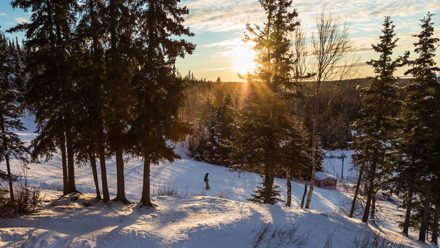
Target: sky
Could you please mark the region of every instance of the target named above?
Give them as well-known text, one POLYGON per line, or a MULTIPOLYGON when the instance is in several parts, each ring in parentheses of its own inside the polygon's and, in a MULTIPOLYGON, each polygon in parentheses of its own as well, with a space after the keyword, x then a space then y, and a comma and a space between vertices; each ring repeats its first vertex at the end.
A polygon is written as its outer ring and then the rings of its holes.
MULTIPOLYGON (((253 55, 250 45, 243 42, 245 27, 247 23, 261 23, 266 18, 258 0, 182 0, 181 4, 187 6, 190 14, 186 17, 185 25, 189 26, 195 37, 186 38, 197 46, 193 54, 177 61, 177 67, 180 73, 184 75, 191 71, 196 78, 205 78, 209 80, 216 80, 218 76, 223 81, 238 81, 238 73, 242 74, 252 69, 253 55)), ((434 16, 436 38, 440 36, 440 0, 293 0, 293 8, 297 9, 301 26, 309 39, 316 28, 316 18, 320 16, 322 11, 332 16, 341 23, 347 24, 349 29, 349 37, 357 52, 353 55, 359 60, 357 72, 357 77, 372 76, 372 69, 364 63, 378 56, 371 49, 371 43, 377 43, 385 16, 390 15, 396 26, 395 30, 399 39, 398 46, 395 51, 396 56, 407 50, 412 51, 415 38, 411 35, 418 33, 420 29, 420 19, 429 11, 438 14, 434 16)), ((0 30, 4 31, 17 23, 28 21, 30 14, 11 7, 8 0, 0 0, 0 30)), ((396 74, 402 76, 404 70, 400 70, 396 74)), ((11 38, 17 35, 6 34, 11 38)), ((435 60, 440 63, 439 55, 435 60)), ((24 36, 18 33, 20 39, 24 36)), ((412 57, 416 55, 412 52, 412 57)))

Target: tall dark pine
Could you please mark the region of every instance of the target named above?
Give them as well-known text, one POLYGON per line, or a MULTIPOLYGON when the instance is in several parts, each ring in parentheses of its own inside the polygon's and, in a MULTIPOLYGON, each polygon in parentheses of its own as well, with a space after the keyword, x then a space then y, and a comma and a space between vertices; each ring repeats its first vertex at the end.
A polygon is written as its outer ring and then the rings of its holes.
POLYGON ((250 200, 266 204, 273 204, 280 200, 278 196, 280 192, 273 186, 275 173, 283 170, 284 165, 278 158, 282 156, 282 147, 284 143, 288 142, 289 130, 291 126, 291 119, 285 99, 286 93, 285 89, 291 87, 293 83, 291 72, 294 59, 290 49, 292 44, 288 37, 290 33, 294 31, 299 24, 296 10, 289 10, 292 4, 290 0, 261 0, 260 3, 266 14, 266 20, 263 25, 248 25, 245 40, 254 42, 254 49, 257 53, 256 61, 257 69, 254 75, 250 75, 249 82, 249 93, 245 105, 234 124, 235 128, 231 144, 231 161, 236 164, 235 168, 239 170, 246 170, 250 169, 258 172, 263 178, 262 186, 258 186, 256 191, 250 200))
POLYGON ((360 119, 356 121, 355 126, 356 134, 354 138, 355 140, 352 147, 355 151, 353 155, 353 161, 356 165, 363 166, 366 173, 365 183, 367 184, 367 200, 362 220, 364 222, 368 221, 374 196, 378 189, 382 177, 389 175, 390 167, 390 160, 387 151, 391 149, 389 144, 393 143, 393 132, 396 128, 395 114, 399 105, 395 84, 396 80, 393 75, 396 69, 403 64, 405 58, 392 59, 393 49, 396 47, 397 39, 394 39, 394 26, 390 17, 386 17, 383 26, 383 35, 380 36, 380 42, 376 45, 372 45, 373 49, 379 54, 379 59, 369 61, 368 64, 374 67, 376 75, 367 88, 362 91, 361 96, 362 106, 360 119))
POLYGON ((5 174, 9 184, 10 202, 13 203, 15 202, 13 190, 13 182, 15 178, 12 174, 11 171, 10 159, 17 159, 26 160, 27 149, 19 138, 19 136, 14 132, 24 130, 23 124, 19 118, 23 116, 23 108, 18 104, 21 94, 19 85, 16 85, 16 79, 21 76, 17 72, 17 66, 19 66, 20 61, 15 59, 15 49, 6 39, 1 33, 0 36, 0 162, 6 161, 6 173, 0 170, 1 175, 5 174))
POLYGON ((284 171, 283 164, 280 158, 284 155, 283 144, 288 134, 288 127, 290 123, 287 108, 265 83, 257 82, 249 83, 248 94, 245 105, 239 112, 238 116, 235 119, 230 150, 231 150, 230 159, 233 164, 234 169, 240 171, 253 171, 259 174, 263 180, 262 185, 258 186, 250 201, 266 204, 274 204, 280 200, 278 186, 274 186, 274 178, 276 173, 281 173, 284 171))
POLYGON ((20 8, 26 11, 32 11, 30 22, 17 25, 9 31, 24 31, 26 35, 25 45, 29 54, 26 65, 26 70, 29 74, 25 95, 26 104, 36 116, 38 136, 32 143, 33 149, 32 153, 34 158, 44 155, 49 155, 54 152, 57 145, 61 151, 63 170, 63 190, 64 194, 76 192, 74 170, 74 139, 72 121, 73 116, 72 111, 74 103, 77 98, 74 93, 74 83, 69 77, 72 67, 68 59, 70 47, 72 28, 76 21, 74 12, 77 2, 73 0, 57 1, 15 0, 11 2, 14 8, 20 8))
MULTIPOLYGON (((403 180, 407 182, 406 186, 407 190, 413 192, 414 184, 420 185, 421 189, 420 193, 424 199, 423 206, 423 214, 420 227, 419 240, 424 242, 426 235, 429 217, 430 204, 438 199, 439 196, 431 193, 436 190, 436 185, 439 185, 440 177, 438 166, 440 154, 438 148, 440 137, 440 111, 438 106, 440 106, 440 85, 436 76, 436 72, 440 71, 435 62, 434 58, 436 53, 436 49, 439 39, 434 37, 434 24, 432 21, 432 14, 428 13, 421 21, 421 25, 422 31, 417 35, 418 41, 414 43, 415 49, 415 53, 419 55, 415 60, 410 63, 412 67, 405 73, 412 75, 413 79, 411 83, 407 88, 408 95, 406 101, 406 106, 403 121, 404 122, 402 136, 400 144, 402 154, 405 154, 406 162, 404 169, 399 171, 400 180, 403 180)), ((412 194, 407 197, 407 207, 411 207, 412 194)), ((411 209, 407 210, 407 215, 410 214, 411 209)), ((406 220, 405 227, 409 224, 406 220)))
POLYGON ((114 201, 120 201, 126 204, 129 202, 125 195, 124 163, 123 154, 128 151, 128 124, 130 120, 130 106, 133 106, 133 88, 131 85, 134 69, 136 66, 134 59, 137 52, 134 48, 135 24, 136 16, 135 12, 136 8, 134 1, 128 0, 109 0, 105 8, 106 38, 108 42, 105 57, 106 74, 104 88, 106 93, 105 102, 109 107, 105 109, 103 117, 108 136, 108 140, 109 152, 115 155, 116 161, 117 183, 117 192, 114 201))
MULTIPOLYGON (((102 185, 103 201, 109 201, 109 196, 106 167, 106 154, 105 149, 107 144, 106 140, 103 115, 105 103, 104 87, 106 72, 104 56, 104 52, 106 24, 104 15, 105 5, 105 0, 88 0, 81 7, 81 17, 75 33, 77 39, 76 50, 80 62, 77 68, 77 76, 80 80, 81 101, 80 105, 86 108, 79 114, 81 126, 80 131, 83 143, 81 146, 81 155, 89 160, 92 167, 93 174, 95 179, 96 188, 98 194, 99 190, 95 158, 99 159, 102 185)), ((99 194, 96 195, 99 199, 99 194)))
POLYGON ((144 173, 141 202, 141 206, 153 207, 150 196, 150 164, 158 164, 163 160, 173 161, 178 157, 174 152, 173 147, 169 145, 168 141, 176 141, 182 139, 188 132, 187 125, 181 121, 178 115, 178 109, 183 98, 184 82, 181 78, 176 77, 174 71, 176 57, 183 57, 187 53, 191 54, 196 47, 183 39, 176 39, 177 37, 194 35, 183 24, 184 16, 188 14, 188 8, 180 6, 179 0, 160 1, 150 0, 138 0, 137 5, 137 22, 139 23, 138 36, 136 43, 138 67, 134 74, 133 84, 136 101, 132 117, 133 122, 130 132, 131 141, 134 141, 134 153, 143 157, 144 161, 144 173))

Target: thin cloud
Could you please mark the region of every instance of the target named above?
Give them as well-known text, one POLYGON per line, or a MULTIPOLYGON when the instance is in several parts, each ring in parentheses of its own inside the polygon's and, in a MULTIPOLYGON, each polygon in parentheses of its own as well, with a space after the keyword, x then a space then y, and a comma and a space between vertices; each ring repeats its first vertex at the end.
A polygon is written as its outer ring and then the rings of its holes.
POLYGON ((14 21, 19 24, 29 23, 29 20, 23 17, 16 17, 18 18, 14 18, 14 21))
POLYGON ((235 38, 237 39, 230 39, 219 42, 211 43, 207 44, 203 44, 202 46, 207 48, 214 47, 234 47, 240 45, 242 42, 243 41, 239 38, 235 38))
POLYGON ((7 14, 2 12, 1 14, 0 12, 0 16, 6 16, 7 14))
MULTIPOLYGON (((435 12, 440 10, 440 1, 420 0, 416 1, 412 0, 390 0, 386 1, 380 0, 298 0, 294 2, 294 6, 298 11, 303 27, 306 31, 311 30, 315 27, 315 20, 323 10, 341 20, 350 24, 355 28, 356 32, 368 31, 372 31, 374 26, 377 26, 377 21, 381 21, 385 15, 392 15, 393 18, 397 17, 402 18, 416 16, 422 16, 428 10, 435 12)), ((243 30, 246 23, 262 22, 264 19, 264 12, 261 8, 258 0, 243 0, 239 1, 227 0, 195 0, 184 3, 189 8, 190 14, 186 21, 187 25, 197 32, 209 31, 210 32, 222 32, 243 30)))
POLYGON ((201 71, 224 71, 232 69, 231 67, 218 67, 216 68, 209 68, 201 71))

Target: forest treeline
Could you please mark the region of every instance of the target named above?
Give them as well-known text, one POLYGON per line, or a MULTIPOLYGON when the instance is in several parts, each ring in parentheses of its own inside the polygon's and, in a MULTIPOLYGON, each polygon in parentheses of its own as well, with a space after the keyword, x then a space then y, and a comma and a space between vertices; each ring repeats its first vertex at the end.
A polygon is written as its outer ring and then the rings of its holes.
POLYGON ((382 194, 396 194, 403 198, 406 211, 402 231, 407 234, 409 227, 419 228, 419 240, 424 241, 431 234, 432 242, 437 243, 440 206, 440 86, 436 74, 439 70, 434 61, 438 40, 435 36, 431 13, 421 20, 421 32, 415 36, 414 52, 396 58, 393 53, 397 43, 391 18, 386 16, 378 44, 371 45, 378 57, 366 63, 374 69, 374 77, 366 79, 351 79, 357 62, 349 57, 355 50, 348 36, 348 28, 324 13, 317 18, 316 30, 310 38, 301 29, 301 22, 291 0, 259 0, 266 15, 263 23, 246 25, 243 41, 251 43, 256 53, 256 70, 242 76, 246 83, 209 82, 195 79, 191 73, 182 77, 175 67, 176 59, 194 51, 195 45, 185 40, 194 34, 183 23, 188 11, 178 0, 157 1, 149 0, 71 0, 57 1, 13 0, 12 6, 30 12, 30 21, 11 28, 7 32, 25 32, 23 44, 1 37, 0 64, 1 69, 0 82, 0 162, 6 161, 6 171, 1 171, 0 176, 8 181, 11 205, 15 202, 10 160, 35 161, 49 159, 56 153, 60 152, 62 161, 63 195, 76 194, 75 167, 80 164, 90 164, 98 200, 110 201, 105 159, 115 158, 117 175, 115 201, 130 203, 125 195, 124 158, 133 157, 142 158, 144 166, 140 206, 154 207, 150 195, 150 165, 179 159, 172 144, 187 139, 190 153, 196 159, 227 166, 236 172, 253 171, 261 175, 262 181, 249 200, 257 203, 274 204, 281 201, 278 186, 274 184, 274 177, 283 174, 286 179, 286 206, 291 206, 291 178, 302 178, 305 183, 300 207, 310 208, 315 185, 315 175, 322 167, 325 149, 341 148, 354 150, 353 161, 359 172, 350 217, 361 207, 363 222, 376 219, 376 201, 382 194), (37 134, 30 147, 26 147, 15 132, 24 128, 20 120, 25 110, 36 116, 37 134), (399 81, 393 74, 401 66, 408 66, 407 74, 413 79, 399 81))

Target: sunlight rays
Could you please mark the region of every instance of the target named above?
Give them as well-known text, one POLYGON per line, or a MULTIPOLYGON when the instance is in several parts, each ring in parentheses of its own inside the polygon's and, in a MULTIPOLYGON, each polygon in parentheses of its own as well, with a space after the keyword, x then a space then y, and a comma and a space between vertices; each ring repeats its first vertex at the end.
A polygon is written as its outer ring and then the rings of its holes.
POLYGON ((244 75, 248 72, 252 73, 255 70, 256 66, 254 59, 255 61, 255 56, 256 54, 249 44, 243 43, 240 44, 240 45, 236 47, 233 51, 233 58, 234 70, 243 75, 244 75))

